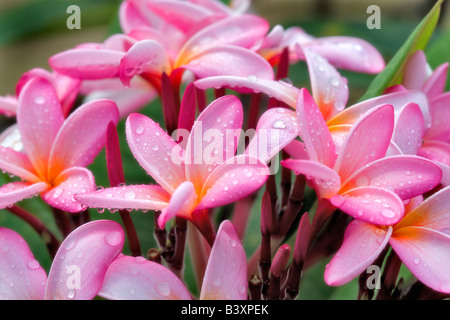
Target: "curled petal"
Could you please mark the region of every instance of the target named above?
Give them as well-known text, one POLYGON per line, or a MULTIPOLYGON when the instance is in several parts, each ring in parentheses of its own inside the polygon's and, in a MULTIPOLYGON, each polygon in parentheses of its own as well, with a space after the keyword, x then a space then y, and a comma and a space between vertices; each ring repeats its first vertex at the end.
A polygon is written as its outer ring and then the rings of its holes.
POLYGON ((124 53, 116 50, 98 49, 84 48, 76 48, 59 53, 53 56, 49 59, 49 63, 52 68, 62 74, 78 79, 100 79, 117 77, 119 74, 120 61, 124 55, 124 53))
POLYGON ((320 163, 315 161, 296 159, 288 159, 282 161, 281 164, 286 167, 292 170, 297 174, 303 174, 310 182, 314 186, 320 198, 330 198, 337 194, 337 193, 341 187, 341 181, 339 175, 332 169, 320 163))
POLYGON ((55 257, 49 273, 45 296, 45 300, 89 300, 94 298, 100 290, 107 270, 110 265, 120 253, 123 247, 124 241, 124 232, 120 224, 109 220, 96 220, 82 225, 69 234, 62 243, 55 257))
POLYGON ((266 164, 262 163, 259 159, 249 156, 239 155, 228 160, 216 168, 209 176, 203 187, 201 195, 201 201, 197 207, 197 209, 211 208, 231 203, 247 196, 259 189, 266 181, 270 171, 266 164))
POLYGON ((15 116, 17 111, 17 99, 14 97, 7 96, 5 97, 0 97, 0 113, 5 115, 8 116, 15 116))
POLYGON ((405 265, 413 274, 417 279, 434 290, 445 293, 450 293, 450 274, 447 272, 450 261, 450 236, 427 228, 417 227, 405 227, 398 229, 396 228, 390 240, 390 244, 405 265))
POLYGON ((353 220, 348 226, 345 232, 343 244, 327 266, 324 274, 325 282, 329 285, 336 286, 343 285, 361 274, 373 263, 386 246, 392 233, 392 228, 390 227, 386 230, 380 228, 374 225, 358 220, 353 220))
POLYGON ((42 300, 44 297, 45 287, 47 280, 47 276, 45 271, 34 257, 29 247, 23 238, 15 231, 5 228, 0 228, 0 242, 2 246, 2 250, 0 250, 0 273, 2 277, 0 281, 0 300, 42 300))
POLYGON ((102 288, 99 293, 99 296, 111 300, 191 300, 190 294, 180 279, 172 272, 160 264, 144 259, 146 258, 140 257, 123 256, 118 258, 111 264, 106 273, 102 288))
POLYGON ((167 54, 164 48, 161 44, 153 40, 142 40, 133 45, 127 52, 121 60, 119 74, 121 80, 126 86, 130 86, 130 80, 136 75, 146 73, 159 76, 163 73, 171 73, 171 68, 167 54))
POLYGON ((405 210, 402 200, 394 193, 385 189, 368 186, 364 187, 359 187, 334 196, 330 200, 333 205, 355 218, 366 222, 378 225, 391 225, 396 223, 403 218, 405 210))
POLYGON ((281 107, 277 108, 271 108, 263 113, 259 118, 254 135, 246 149, 246 154, 259 158, 263 162, 267 163, 279 152, 293 141, 298 135, 299 130, 294 111, 286 108, 281 107))
POLYGON ((126 124, 126 133, 128 144, 134 156, 139 163, 154 180, 168 192, 172 193, 181 182, 185 181, 184 163, 177 151, 183 151, 175 142, 159 125, 149 118, 141 114, 133 113, 128 118, 126 124))
POLYGON ((207 266, 204 277, 200 295, 200 299, 205 300, 247 300, 247 267, 246 254, 234 227, 229 220, 225 220, 220 226, 209 257, 207 266))
POLYGON ((0 189, 0 208, 5 208, 15 203, 23 200, 27 198, 31 198, 39 193, 43 192, 49 188, 48 184, 44 182, 39 182, 32 184, 31 183, 18 181, 19 182, 13 182, 3 185, 0 189))
POLYGON ((131 185, 129 186, 121 186, 109 188, 99 188, 92 192, 74 195, 74 198, 80 203, 88 207, 97 208, 120 209, 154 210, 161 210, 167 206, 171 196, 163 189, 159 186, 141 185, 131 185))
POLYGON ((442 175, 441 169, 431 161, 415 156, 395 156, 383 158, 375 161, 362 168, 349 177, 342 187, 341 191, 343 191, 359 187, 372 186, 387 189, 399 195, 401 199, 406 200, 425 193, 431 190, 438 185, 441 179, 442 175))
POLYGON ((181 217, 188 219, 192 218, 191 214, 194 210, 197 204, 197 197, 194 186, 191 182, 183 182, 174 192, 171 196, 168 206, 162 210, 161 214, 158 219, 158 224, 161 229, 164 229, 165 225, 168 221, 176 216, 181 217))
POLYGON ((227 76, 216 76, 197 80, 195 83, 196 87, 205 90, 211 88, 215 88, 226 87, 236 91, 246 93, 250 92, 259 93, 263 93, 284 103, 295 109, 296 105, 296 99, 298 95, 299 89, 284 81, 272 81, 263 79, 259 79, 256 77, 251 76, 247 77, 227 76))
POLYGON ((274 76, 273 70, 269 63, 259 55, 248 49, 232 46, 220 45, 222 46, 216 46, 203 51, 187 63, 181 66, 182 67, 191 71, 199 78, 203 78, 217 76, 224 76, 228 75, 244 77, 255 77, 269 80, 273 80, 274 76))

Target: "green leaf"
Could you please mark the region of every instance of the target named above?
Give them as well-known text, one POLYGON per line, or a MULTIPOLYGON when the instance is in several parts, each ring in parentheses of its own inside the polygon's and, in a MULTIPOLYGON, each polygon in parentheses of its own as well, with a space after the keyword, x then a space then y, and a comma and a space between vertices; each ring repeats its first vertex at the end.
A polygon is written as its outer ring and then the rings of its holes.
POLYGON ((377 75, 372 82, 366 92, 360 100, 361 101, 366 100, 381 95, 386 88, 401 82, 404 66, 409 57, 416 51, 425 49, 436 27, 440 14, 441 5, 444 0, 438 0, 432 9, 410 35, 403 45, 386 66, 384 70, 377 75))
MULTIPOLYGON (((450 63, 450 57, 448 53, 450 52, 450 31, 447 31, 438 36, 433 43, 428 46, 426 53, 427 60, 430 65, 433 69, 444 63, 450 63)), ((450 81, 447 80, 446 91, 450 91, 450 81)))

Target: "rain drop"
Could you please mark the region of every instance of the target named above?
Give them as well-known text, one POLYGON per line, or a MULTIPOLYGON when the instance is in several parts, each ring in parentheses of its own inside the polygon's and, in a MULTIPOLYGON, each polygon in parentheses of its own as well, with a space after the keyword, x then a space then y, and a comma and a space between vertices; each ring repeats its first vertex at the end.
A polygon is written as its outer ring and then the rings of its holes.
POLYGON ((138 134, 142 134, 144 132, 144 128, 141 126, 140 126, 136 128, 136 133, 138 134))
POLYGON ((389 218, 393 218, 395 216, 395 212, 393 210, 386 208, 382 210, 381 213, 384 217, 389 218))
POLYGON ((275 120, 277 121, 273 122, 272 127, 276 129, 285 129, 287 127, 286 123, 282 120, 275 120))
POLYGON ((39 96, 35 98, 34 102, 37 104, 41 105, 45 103, 45 98, 41 96, 39 96))
POLYGON ((122 238, 121 233, 116 231, 112 231, 112 232, 107 233, 104 238, 106 244, 110 245, 111 246, 117 246, 122 242, 122 238))
POLYGON ((159 294, 166 297, 170 295, 171 291, 171 289, 168 283, 166 282, 161 282, 156 285, 156 290, 157 290, 159 294))

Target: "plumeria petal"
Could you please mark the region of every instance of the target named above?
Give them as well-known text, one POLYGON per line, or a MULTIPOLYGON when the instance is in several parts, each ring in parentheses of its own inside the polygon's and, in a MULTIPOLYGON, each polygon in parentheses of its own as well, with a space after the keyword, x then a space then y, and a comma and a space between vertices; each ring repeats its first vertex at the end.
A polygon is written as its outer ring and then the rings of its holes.
POLYGON ((263 162, 267 163, 268 162, 285 147, 293 141, 298 135, 299 130, 294 111, 283 107, 277 107, 275 108, 271 108, 263 113, 260 117, 258 121, 254 136, 250 141, 246 149, 246 154, 259 158, 263 162))
POLYGON ((423 86, 422 90, 431 100, 443 93, 447 79, 447 74, 449 66, 449 63, 444 63, 436 68, 430 76, 426 80, 423 86))
POLYGON ((135 113, 129 116, 126 123, 126 133, 128 144, 134 156, 139 163, 154 180, 168 192, 172 193, 181 182, 185 181, 184 165, 181 158, 175 153, 181 150, 166 132, 155 122, 146 116, 135 113))
POLYGON ((296 100, 298 95, 299 89, 291 84, 284 81, 273 81, 262 79, 252 76, 247 77, 227 76, 216 76, 198 80, 194 82, 197 87, 203 90, 214 88, 226 87, 239 92, 247 93, 251 92, 258 93, 263 93, 284 103, 295 109, 296 105, 296 100))
POLYGON ((154 40, 142 40, 133 45, 127 52, 120 62, 120 66, 119 75, 121 80, 126 86, 130 86, 130 80, 133 76, 145 73, 156 75, 159 75, 163 73, 171 73, 171 68, 167 54, 163 46, 158 42, 154 40))
POLYGON ((325 281, 328 285, 337 286, 342 285, 350 281, 364 272, 368 266, 372 264, 386 246, 392 233, 392 228, 390 227, 386 230, 380 228, 374 225, 355 219, 347 227, 345 232, 343 244, 337 253, 326 267, 324 276, 325 281))
POLYGON ((196 191, 193 184, 190 182, 183 182, 174 192, 171 196, 169 203, 167 207, 163 209, 158 219, 158 224, 161 229, 163 229, 168 221, 176 216, 191 219, 191 214, 194 210, 197 204, 197 198, 196 191))
POLYGON ((118 223, 108 220, 96 220, 82 225, 69 234, 62 243, 55 257, 49 273, 47 286, 45 293, 45 299, 49 300, 89 300, 94 298, 100 290, 106 273, 109 266, 120 253, 123 247, 124 241, 124 232, 122 228, 118 223))
POLYGON ((336 159, 335 146, 333 142, 332 137, 325 122, 324 118, 315 102, 306 89, 301 89, 298 96, 296 113, 299 126, 300 135, 304 143, 311 160, 317 161, 330 167, 333 167, 336 159))
POLYGON ((355 37, 341 36, 332 36, 330 37, 325 37, 317 38, 307 43, 307 47, 311 47, 313 50, 326 59, 332 64, 338 68, 342 68, 358 72, 373 73, 377 73, 383 70, 386 65, 382 56, 375 47, 366 41, 355 37))
POLYGON ((421 90, 424 84, 425 80, 428 76, 427 60, 425 54, 422 50, 418 50, 411 55, 408 60, 404 68, 404 72, 403 76, 402 85, 408 90, 421 90))
POLYGON ((425 136, 425 140, 440 140, 445 142, 450 143, 450 130, 448 124, 450 120, 450 91, 438 96, 430 101, 430 108, 432 116, 432 124, 425 136))
POLYGON ((49 178, 65 169, 75 166, 85 167, 91 164, 95 158, 104 146, 106 139, 106 134, 107 126, 110 121, 117 125, 119 118, 119 113, 116 104, 110 100, 96 100, 85 104, 79 107, 67 118, 56 137, 51 153, 49 164, 49 178))
POLYGON ((193 183, 198 193, 200 193, 201 189, 209 174, 219 165, 227 159, 234 157, 237 149, 243 121, 243 110, 241 102, 235 96, 227 95, 215 100, 200 114, 195 122, 189 135, 186 147, 185 159, 186 165, 186 178, 193 183))
POLYGON ((392 140, 393 139, 397 146, 401 149, 404 154, 416 155, 421 144, 426 131, 425 124, 422 112, 419 106, 414 103, 409 103, 403 107, 397 117, 392 140))
POLYGON ((7 96, 5 97, 0 97, 0 114, 3 114, 7 116, 15 116, 17 111, 17 98, 11 96, 7 96))
POLYGON ((15 203, 34 196, 48 189, 49 185, 44 182, 38 182, 33 184, 26 182, 18 181, 14 182, 8 183, 0 187, 0 208, 5 208, 15 203))
POLYGON ((119 209, 157 210, 161 210, 167 206, 171 196, 163 189, 159 186, 153 185, 131 185, 129 186, 122 186, 107 188, 99 188, 93 192, 75 195, 74 198, 80 203, 88 207, 97 208, 107 208, 112 210, 119 209))
POLYGON ((289 159, 281 161, 282 165, 294 171, 296 175, 303 174, 312 183, 318 194, 319 198, 330 198, 338 193, 340 189, 341 185, 341 181, 339 176, 334 170, 327 166, 316 161, 296 159, 289 159))
POLYGON ((6 147, 0 146, 0 169, 23 179, 31 182, 35 182, 39 181, 39 179, 34 172, 34 168, 26 155, 22 153, 6 147))
POLYGON ((269 80, 273 80, 274 76, 273 70, 268 62, 256 53, 248 49, 241 48, 236 46, 218 45, 217 46, 204 50, 187 63, 181 66, 191 71, 199 78, 203 78, 217 76, 224 76, 229 75, 245 77, 255 77, 269 80))
POLYGON ((343 185, 341 189, 343 192, 347 190, 359 187, 370 186, 378 187, 387 189, 399 195, 401 199, 406 200, 430 191, 439 184, 442 176, 441 169, 431 161, 415 156, 395 156, 383 158, 370 163, 353 174, 347 180, 343 185))
POLYGON ((424 142, 424 143, 419 150, 418 153, 419 156, 429 159, 433 161, 437 161, 445 164, 450 166, 450 144, 445 142, 429 140, 424 142))
POLYGON ((175 66, 180 66, 185 64, 201 51, 218 45, 233 45, 246 48, 250 48, 259 40, 263 38, 269 29, 269 25, 267 21, 255 15, 247 14, 230 17, 218 21, 204 28, 195 34, 188 40, 180 51, 175 66))
MULTIPOLYGON (((183 2, 170 0, 159 1, 155 1, 147 2, 147 6, 166 21, 171 24, 175 26, 187 34, 193 26, 194 27, 203 20, 213 15, 213 12, 204 7, 187 2, 183 2)), ((223 14, 220 16, 225 17, 225 15, 223 14)))
POLYGON ((396 223, 404 216, 404 205, 401 199, 395 194, 389 190, 370 186, 359 187, 334 196, 330 200, 333 205, 355 218, 366 222, 381 225, 391 225, 396 223))
POLYGON ((29 81, 22 90, 19 99, 17 114, 17 120, 18 126, 26 153, 37 173, 41 177, 45 177, 47 173, 47 169, 48 161, 54 140, 64 121, 61 106, 58 100, 54 87, 46 80, 42 78, 36 78, 29 81))
POLYGON ((246 254, 234 227, 230 221, 226 220, 220 226, 209 257, 207 266, 203 280, 202 287, 200 295, 200 299, 205 300, 247 300, 247 271, 246 254))
POLYGON ((74 196, 76 194, 89 192, 94 190, 95 186, 94 177, 90 170, 80 167, 72 167, 61 172, 52 183, 56 186, 42 194, 43 200, 53 207, 69 212, 78 212, 83 210, 84 208, 81 204, 77 202, 74 196))
POLYGON ((424 200, 420 205, 416 207, 410 212, 396 225, 396 229, 405 228, 411 226, 431 229, 446 234, 450 237, 450 209, 449 211, 450 203, 450 187, 446 187, 424 200))
POLYGON ((385 156, 391 140, 394 126, 394 112, 391 105, 383 105, 373 109, 363 116, 351 129, 340 153, 337 158, 334 169, 340 174, 341 181, 345 181, 351 174, 368 163, 385 156))
POLYGON ((312 94, 325 120, 327 120, 331 118, 339 112, 343 110, 347 103, 348 97, 348 91, 347 80, 339 74, 339 72, 321 56, 311 49, 307 47, 303 49, 308 67, 311 84, 312 94))
POLYGON ((172 272, 160 264, 155 262, 149 261, 142 257, 123 256, 116 259, 109 267, 104 280, 103 285, 98 295, 109 300, 191 300, 190 294, 180 279, 172 272))
POLYGON ((450 261, 450 236, 427 228, 411 226, 411 227, 396 228, 390 240, 390 243, 393 249, 405 265, 413 274, 417 279, 434 290, 446 293, 450 293, 450 274, 447 272, 450 261))
POLYGON ((119 74, 120 61, 124 55, 124 52, 114 50, 85 48, 77 48, 61 52, 53 56, 49 59, 49 63, 52 68, 62 74, 78 79, 99 79, 117 77, 119 74))
POLYGON ((47 281, 47 275, 45 271, 35 259, 31 250, 23 238, 16 232, 10 229, 0 227, 0 241, 2 248, 0 251, 0 272, 2 275, 0 282, 0 300, 43 300, 45 289, 45 285, 47 281))
POLYGON ((357 122, 363 114, 378 106, 388 104, 393 106, 395 114, 398 114, 405 104, 410 103, 416 103, 422 111, 424 117, 425 125, 428 128, 431 124, 431 118, 428 99, 424 93, 420 91, 414 91, 410 90, 406 91, 401 91, 383 95, 357 103, 345 109, 327 122, 328 126, 347 124, 353 124, 357 122))
POLYGON ((260 188, 266 181, 270 171, 266 164, 262 163, 259 159, 249 156, 240 155, 233 158, 229 159, 224 163, 217 167, 208 177, 203 187, 201 201, 196 209, 201 209, 215 207, 231 203, 251 194, 260 188))

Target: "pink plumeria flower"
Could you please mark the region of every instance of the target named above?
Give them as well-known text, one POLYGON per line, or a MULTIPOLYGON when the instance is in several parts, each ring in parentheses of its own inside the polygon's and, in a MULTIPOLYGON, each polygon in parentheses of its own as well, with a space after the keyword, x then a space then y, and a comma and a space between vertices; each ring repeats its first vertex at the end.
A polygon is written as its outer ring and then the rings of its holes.
MULTIPOLYGON (((419 90, 427 96, 429 103, 431 122, 430 126, 421 131, 414 131, 415 140, 420 140, 417 154, 442 164, 448 168, 450 165, 450 132, 448 122, 450 119, 450 92, 444 92, 447 79, 448 63, 444 63, 432 71, 427 63, 425 54, 421 51, 418 51, 411 56, 406 66, 403 83, 404 87, 409 90, 419 90)), ((422 125, 422 120, 418 114, 413 117, 408 117, 414 119, 417 127, 420 129, 422 125)), ((405 130, 407 126, 405 122, 404 126, 405 130)), ((416 130, 412 126, 411 130, 416 130)))
POLYGON ((22 179, 22 181, 16 181, 3 185, 0 189, 0 207, 4 208, 24 199, 39 194, 45 202, 56 208, 70 212, 77 212, 83 210, 82 206, 73 199, 73 194, 86 192, 95 189, 94 177, 91 172, 84 167, 90 164, 104 146, 106 128, 109 122, 118 123, 118 111, 114 102, 105 100, 93 102, 81 106, 65 120, 62 111, 61 105, 54 87, 45 78, 33 78, 21 90, 18 103, 17 118, 17 126, 23 145, 24 154, 7 147, 0 147, 0 168, 5 171, 22 179))
MULTIPOLYGON (((140 114, 133 114, 128 117, 126 124, 126 135, 129 146, 134 156, 147 173, 156 181, 157 185, 133 185, 111 188, 76 196, 77 201, 92 208, 129 208, 141 210, 162 210, 158 223, 162 229, 167 221, 176 216, 190 220, 201 230, 206 217, 200 213, 207 209, 229 204, 258 190, 266 180, 270 172, 266 162, 299 133, 294 120, 281 114, 275 120, 264 117, 264 123, 260 124, 261 128, 270 127, 271 136, 277 131, 284 132, 279 134, 279 147, 266 140, 266 152, 258 151, 258 143, 247 153, 235 155, 243 120, 243 110, 239 99, 230 95, 215 100, 199 115, 189 134, 184 134, 182 144, 177 144, 159 125, 149 118, 140 114), (280 119, 279 128, 271 126, 272 122, 280 119)), ((256 136, 262 135, 260 129, 256 136)))
POLYGON ((306 54, 302 50, 298 50, 300 46, 309 49, 322 57, 335 67, 357 72, 372 73, 378 73, 384 69, 385 63, 383 58, 376 48, 366 41, 360 38, 345 36, 335 36, 316 38, 308 34, 301 28, 296 26, 285 29, 281 26, 277 25, 272 30, 261 45, 259 52, 264 57, 273 64, 276 64, 284 48, 289 48, 290 63, 295 63, 306 58, 306 54))
POLYGON ((27 82, 34 78, 39 77, 46 79, 52 84, 55 89, 59 101, 60 101, 64 116, 67 116, 72 108, 78 93, 80 84, 78 80, 63 75, 56 72, 52 72, 39 68, 34 68, 23 74, 16 85, 16 91, 15 95, 8 95, 4 97, 0 97, 0 113, 10 117, 15 116, 17 112, 18 97, 22 89, 27 82))
POLYGON ((408 156, 385 157, 390 143, 394 125, 394 113, 392 105, 382 105, 371 110, 354 124, 340 150, 337 150, 331 134, 316 104, 306 89, 300 89, 296 113, 302 141, 293 142, 286 150, 296 158, 282 161, 282 165, 291 169, 297 174, 304 174, 315 189, 319 199, 329 199, 334 206, 354 217, 364 221, 377 224, 390 225, 397 222, 403 217, 404 211, 403 200, 407 200, 431 190, 441 181, 442 171, 430 161, 418 157, 408 156))
POLYGON ((449 202, 450 198, 450 188, 448 187, 434 194, 407 213, 403 219, 393 226, 376 225, 358 220, 353 220, 346 229, 343 243, 337 254, 333 258, 328 265, 325 272, 325 282, 330 285, 342 285, 356 277, 372 264, 382 251, 389 244, 405 265, 418 280, 434 290, 445 293, 450 293, 450 274, 447 269, 450 264, 450 236, 449 232, 450 220, 449 202))
MULTIPOLYGON (((111 300, 191 300, 192 296, 189 291, 179 278, 171 271, 159 263, 152 262, 140 257, 123 256, 118 258, 112 263, 107 272, 99 296, 111 300)), ((226 220, 219 227, 208 261, 202 283, 199 299, 204 300, 247 300, 247 269, 246 254, 234 227, 231 222, 226 220)))
POLYGON ((119 78, 126 86, 130 86, 132 80, 137 76, 143 79, 154 87, 157 91, 161 92, 161 78, 163 73, 170 75, 171 81, 174 87, 178 87, 182 80, 183 71, 188 70, 199 78, 217 75, 234 75, 245 76, 254 75, 262 78, 273 79, 273 70, 269 63, 256 53, 249 49, 268 32, 268 22, 256 15, 242 15, 228 17, 207 25, 182 40, 173 39, 170 32, 167 36, 163 30, 155 29, 135 30, 126 35, 128 44, 121 50, 105 49, 105 45, 96 47, 84 46, 59 53, 50 58, 49 63, 52 68, 62 73, 78 79, 85 79, 95 80, 109 78, 119 78), (174 43, 178 45, 173 48, 174 43))
POLYGON ((5 228, 0 228, 0 236, 2 249, 0 253, 0 271, 2 275, 0 282, 0 300, 90 300, 96 297, 102 286, 103 280, 109 266, 120 253, 124 243, 124 233, 122 227, 114 221, 98 220, 84 224, 69 234, 62 243, 52 263, 48 277, 45 271, 34 257, 29 247, 23 238, 15 231, 5 228))

